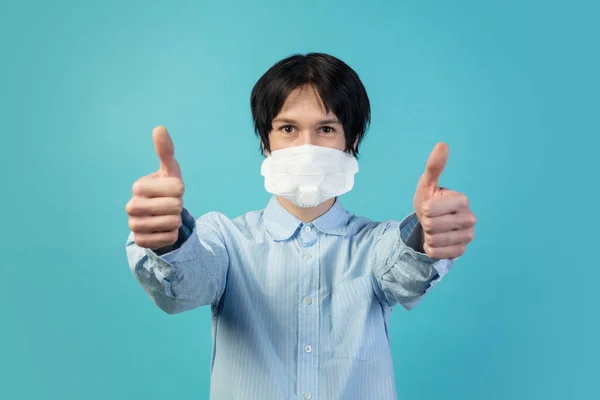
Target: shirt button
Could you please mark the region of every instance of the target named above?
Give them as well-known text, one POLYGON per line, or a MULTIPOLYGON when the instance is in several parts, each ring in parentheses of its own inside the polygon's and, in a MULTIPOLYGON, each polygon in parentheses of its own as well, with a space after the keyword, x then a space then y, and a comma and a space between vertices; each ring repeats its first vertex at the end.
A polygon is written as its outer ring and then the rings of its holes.
POLYGON ((310 260, 312 257, 313 256, 309 253, 304 253, 304 258, 308 260, 310 260))
POLYGON ((307 400, 311 399, 312 396, 311 393, 307 392, 305 393, 304 393, 303 397, 305 397, 303 398, 307 400))
POLYGON ((307 305, 311 305, 312 303, 312 298, 308 297, 307 296, 304 300, 304 303, 307 305))
POLYGON ((312 351, 312 347, 310 345, 306 345, 304 349, 306 353, 310 353, 312 351))
POLYGON ((310 233, 312 230, 310 226, 305 226, 304 230, 305 230, 306 233, 310 233))

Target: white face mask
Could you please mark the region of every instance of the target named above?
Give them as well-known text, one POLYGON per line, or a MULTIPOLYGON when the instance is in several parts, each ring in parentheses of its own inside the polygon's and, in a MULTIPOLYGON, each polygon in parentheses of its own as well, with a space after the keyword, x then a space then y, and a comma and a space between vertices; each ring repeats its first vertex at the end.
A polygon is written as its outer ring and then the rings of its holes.
POLYGON ((351 190, 354 184, 354 176, 358 171, 358 164, 356 158, 340 150, 308 144, 274 151, 262 162, 261 173, 265 178, 265 188, 268 192, 287 199, 297 206, 302 207, 313 207, 329 199, 345 193, 351 190))

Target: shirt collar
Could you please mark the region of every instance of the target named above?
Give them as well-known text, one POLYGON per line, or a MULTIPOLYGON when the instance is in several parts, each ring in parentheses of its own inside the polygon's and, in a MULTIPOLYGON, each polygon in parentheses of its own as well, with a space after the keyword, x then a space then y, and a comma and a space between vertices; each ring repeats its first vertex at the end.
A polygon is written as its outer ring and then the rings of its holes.
POLYGON ((305 224, 287 211, 279 202, 276 197, 273 195, 263 213, 263 221, 267 230, 274 240, 279 241, 286 240, 293 236, 300 226, 312 224, 321 232, 328 234, 343 236, 347 235, 348 231, 347 226, 350 217, 337 197, 333 206, 329 210, 309 224, 305 224))

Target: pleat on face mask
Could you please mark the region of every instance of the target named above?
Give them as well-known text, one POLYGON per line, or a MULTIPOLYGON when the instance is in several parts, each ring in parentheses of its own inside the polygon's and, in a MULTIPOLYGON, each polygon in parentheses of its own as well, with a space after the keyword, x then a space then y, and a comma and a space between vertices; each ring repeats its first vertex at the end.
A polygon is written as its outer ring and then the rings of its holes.
POLYGON ((287 199, 299 207, 313 207, 329 199, 351 191, 354 184, 354 176, 358 171, 358 164, 356 158, 340 150, 314 145, 303 145, 274 151, 264 160, 261 169, 261 173, 265 178, 265 188, 268 192, 287 199))

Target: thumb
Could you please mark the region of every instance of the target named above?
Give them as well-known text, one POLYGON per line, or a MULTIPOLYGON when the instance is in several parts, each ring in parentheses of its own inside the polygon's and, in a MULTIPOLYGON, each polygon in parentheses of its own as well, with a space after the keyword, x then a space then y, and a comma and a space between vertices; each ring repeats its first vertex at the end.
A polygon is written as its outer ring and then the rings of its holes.
POLYGON ((445 167, 448 157, 449 150, 447 145, 441 141, 434 148, 430 155, 426 165, 426 169, 423 175, 421 184, 426 187, 436 189, 439 185, 439 179, 445 167))
POLYGON ((165 128, 161 126, 157 126, 152 133, 155 149, 160 161, 159 174, 166 177, 175 177, 181 179, 181 171, 179 165, 174 156, 174 146, 169 134, 165 128))

